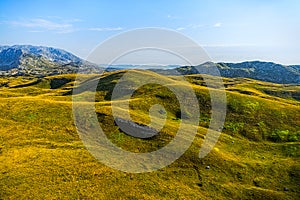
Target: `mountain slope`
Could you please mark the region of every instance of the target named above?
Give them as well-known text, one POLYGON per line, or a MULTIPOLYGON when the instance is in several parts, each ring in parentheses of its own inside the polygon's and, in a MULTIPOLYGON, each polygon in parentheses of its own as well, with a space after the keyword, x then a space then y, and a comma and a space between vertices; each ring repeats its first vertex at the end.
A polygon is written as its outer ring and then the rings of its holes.
MULTIPOLYGON (((86 149, 78 136, 72 115, 72 90, 76 75, 69 74, 42 78, 22 77, 6 77, 0 78, 0 190, 0 199, 167 199, 299 199, 300 166, 299 162, 300 128, 300 102, 290 97, 283 98, 263 92, 267 90, 286 92, 292 90, 300 91, 300 86, 288 86, 245 79, 224 78, 228 100, 228 112, 223 131, 214 149, 203 159, 198 159, 199 151, 206 134, 210 117, 209 94, 203 82, 202 75, 190 75, 184 76, 192 85, 199 100, 200 113, 198 132, 192 145, 184 155, 169 166, 154 172, 137 174, 121 172, 110 168, 95 159, 86 149)), ((132 119, 141 124, 150 124, 149 107, 161 103, 165 108, 168 122, 158 137, 145 140, 126 135, 115 125, 111 107, 110 95, 115 85, 126 70, 103 73, 97 88, 95 108, 101 127, 111 142, 122 149, 133 152, 147 152, 157 150, 168 144, 173 137, 181 121, 176 115, 177 104, 173 94, 162 86, 148 84, 136 90, 130 100, 130 112, 132 119)), ((95 81, 95 75, 78 75, 84 80, 83 84, 89 85, 90 81, 95 81)), ((177 86, 185 84, 175 76, 168 76, 177 86)), ((89 112, 82 112, 83 118, 88 119, 89 112)), ((85 91, 77 97, 87 95, 92 91, 85 91)), ((124 84, 125 89, 131 89, 130 84, 124 84)), ((145 72, 140 71, 138 75, 143 76, 145 72)), ((159 77, 153 73, 153 78, 159 77)), ((136 82, 134 78, 129 82, 136 82)))
POLYGON ((0 46, 0 71, 8 71, 4 74, 9 75, 27 75, 25 74, 34 75, 46 75, 76 72, 79 67, 87 67, 96 68, 96 65, 90 63, 64 50, 54 48, 50 47, 39 46, 25 45, 16 45, 12 46, 0 46))
POLYGON ((219 69, 221 76, 226 77, 232 78, 239 77, 249 78, 276 83, 287 84, 300 84, 300 66, 296 65, 286 66, 270 62, 250 61, 252 62, 248 62, 236 63, 219 63, 215 64, 210 62, 202 64, 198 66, 187 66, 179 68, 176 70, 183 74, 198 74, 200 70, 200 72, 206 74, 205 69, 210 70, 208 69, 215 66, 219 69))

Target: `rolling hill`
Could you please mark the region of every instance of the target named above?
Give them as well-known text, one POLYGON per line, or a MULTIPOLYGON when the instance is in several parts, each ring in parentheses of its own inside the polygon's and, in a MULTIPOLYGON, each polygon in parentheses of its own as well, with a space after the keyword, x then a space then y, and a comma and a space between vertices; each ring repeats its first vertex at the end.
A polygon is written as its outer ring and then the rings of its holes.
MULTIPOLYGON (((227 99, 227 115, 222 133, 214 149, 203 160, 198 157, 200 148, 205 137, 211 116, 210 96, 203 78, 207 75, 191 74, 185 75, 185 79, 190 83, 199 102, 200 112, 198 132, 191 146, 184 155, 170 165, 157 171, 138 174, 121 172, 108 167, 95 159, 87 150, 78 136, 72 114, 72 94, 76 77, 75 73, 43 77, 0 77, 0 127, 0 199, 7 199, 125 199, 299 199, 300 166, 299 161, 300 151, 300 105, 299 98, 300 86, 275 84, 246 78, 223 78, 227 99)), ((147 126, 150 122, 149 109, 153 104, 162 104, 166 110, 166 123, 158 136, 148 139, 135 138, 122 132, 113 120, 111 95, 115 85, 128 70, 119 70, 101 74, 82 74, 77 76, 85 81, 78 87, 87 87, 85 92, 73 95, 79 98, 92 92, 88 90, 89 83, 100 79, 95 96, 95 110, 100 125, 111 142, 125 150, 133 152, 150 152, 161 148, 169 143, 174 137, 182 118, 179 112, 178 102, 171 91, 160 85, 147 84, 137 89, 130 99, 130 114, 134 122, 147 126)), ((162 76, 154 72, 141 70, 129 70, 137 76, 151 76, 170 81, 174 85, 180 87, 185 84, 176 75, 162 76)), ((137 80, 133 78, 123 87, 129 89, 137 80)))

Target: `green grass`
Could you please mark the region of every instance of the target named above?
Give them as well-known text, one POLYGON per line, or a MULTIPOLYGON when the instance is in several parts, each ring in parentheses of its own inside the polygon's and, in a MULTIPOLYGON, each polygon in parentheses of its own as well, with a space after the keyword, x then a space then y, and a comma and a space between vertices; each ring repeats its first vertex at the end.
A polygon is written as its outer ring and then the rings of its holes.
MULTIPOLYGON (((34 82, 35 78, 26 77, 10 78, 0 78, 0 199, 299 199, 300 166, 299 162, 300 150, 300 103, 291 93, 287 93, 282 97, 276 93, 267 93, 265 88, 272 88, 272 91, 290 91, 292 87, 295 92, 299 92, 299 86, 271 84, 248 79, 224 79, 227 92, 228 111, 223 132, 213 150, 203 159, 199 159, 198 155, 210 121, 210 96, 200 75, 190 75, 185 78, 191 83, 199 102, 201 113, 197 135, 192 145, 183 156, 167 167, 154 172, 139 174, 125 173, 112 169, 97 161, 85 148, 78 135, 73 121, 71 95, 76 75, 62 75, 44 78, 37 84, 26 86, 26 84, 34 82), (71 80, 51 89, 51 81, 63 78, 71 80), (284 191, 285 186, 289 191, 284 191), (209 165, 210 169, 205 168, 209 165)), ((181 121, 178 114, 179 108, 178 102, 171 91, 164 87, 154 84, 148 84, 136 90, 130 100, 130 115, 135 122, 146 124, 150 123, 149 110, 153 104, 159 103, 165 106, 167 122, 159 136, 146 140, 134 138, 121 132, 113 121, 110 98, 112 90, 118 80, 126 71, 104 73, 98 84, 95 107, 100 124, 108 138, 119 147, 132 152, 148 152, 161 148, 170 142, 175 135, 181 121)), ((159 77, 183 88, 185 84, 177 77, 159 77)), ((82 80, 86 78, 88 82, 95 81, 95 75, 81 75, 82 80)), ((155 73, 136 71, 137 75, 150 75, 159 78, 155 73)), ((135 83, 136 79, 132 78, 130 82, 135 83)), ((91 94, 91 90, 82 95, 91 94)))

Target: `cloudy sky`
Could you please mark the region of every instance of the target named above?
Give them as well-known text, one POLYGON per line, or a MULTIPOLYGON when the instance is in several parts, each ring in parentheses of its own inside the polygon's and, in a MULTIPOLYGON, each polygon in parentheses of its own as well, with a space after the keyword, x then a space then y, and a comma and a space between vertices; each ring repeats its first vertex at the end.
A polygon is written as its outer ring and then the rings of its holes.
POLYGON ((249 60, 256 60, 271 61, 286 64, 300 64, 300 1, 294 0, 281 1, 277 0, 221 1, 209 0, 205 1, 197 0, 178 1, 174 0, 153 1, 149 0, 123 0, 118 1, 66 0, 33 0, 29 1, 7 0, 0 0, 0 45, 26 44, 52 46, 64 49, 84 58, 100 43, 113 35, 136 28, 151 27, 160 27, 175 30, 191 38, 204 48, 213 61, 235 62, 249 60))

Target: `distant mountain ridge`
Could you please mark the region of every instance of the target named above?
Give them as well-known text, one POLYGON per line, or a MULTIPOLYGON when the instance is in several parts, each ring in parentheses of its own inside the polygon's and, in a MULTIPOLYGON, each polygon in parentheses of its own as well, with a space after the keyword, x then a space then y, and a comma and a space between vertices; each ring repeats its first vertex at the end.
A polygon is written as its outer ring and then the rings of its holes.
POLYGON ((220 75, 224 77, 233 78, 241 77, 244 78, 249 78, 264 81, 283 84, 300 84, 300 65, 293 65, 287 66, 271 62, 251 61, 247 61, 240 63, 215 63, 209 62, 196 66, 186 66, 178 68, 176 70, 182 74, 198 74, 200 70, 200 72, 204 74, 210 74, 206 72, 212 67, 217 67, 220 72, 220 75))
MULTIPOLYGON (((43 76, 70 73, 76 73, 80 69, 86 69, 90 72, 101 72, 101 68, 95 64, 86 61, 64 50, 51 47, 24 45, 16 45, 12 46, 0 46, 0 75, 15 76, 30 75, 43 76)), ((215 63, 209 62, 201 64, 197 66, 179 66, 175 65, 163 66, 155 66, 153 69, 151 66, 143 65, 112 65, 106 70, 111 71, 122 69, 135 69, 137 68, 148 69, 166 74, 173 74, 176 72, 182 74, 196 74, 200 73, 207 74, 212 67, 216 67, 219 69, 221 76, 232 78, 241 77, 283 84, 300 84, 300 65, 293 65, 287 66, 270 62, 250 61, 239 63, 215 63)))
POLYGON ((75 73, 79 67, 95 67, 97 66, 84 60, 64 50, 51 47, 38 46, 26 45, 14 45, 12 46, 0 46, 0 71, 7 71, 2 74, 7 75, 49 75, 69 73, 75 73))
POLYGON ((55 62, 61 64, 65 64, 73 62, 75 63, 83 61, 80 58, 64 50, 54 48, 50 47, 39 46, 25 45, 15 45, 13 46, 1 46, 0 49, 0 63, 1 69, 9 70, 10 69, 19 67, 18 65, 22 64, 22 59, 29 55, 30 56, 36 56, 37 58, 42 57, 50 61, 51 62, 55 62))

